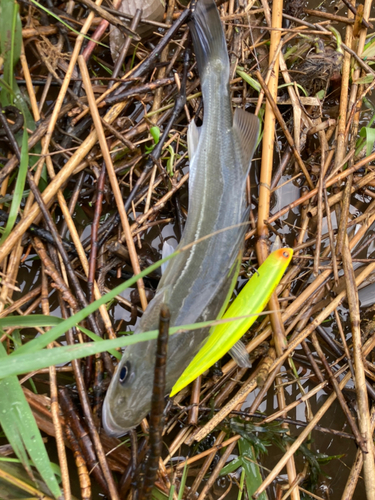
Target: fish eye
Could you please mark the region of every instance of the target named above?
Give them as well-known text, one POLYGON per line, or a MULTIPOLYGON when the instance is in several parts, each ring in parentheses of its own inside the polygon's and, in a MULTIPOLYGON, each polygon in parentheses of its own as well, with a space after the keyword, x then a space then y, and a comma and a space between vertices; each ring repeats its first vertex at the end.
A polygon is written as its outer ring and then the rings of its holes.
POLYGON ((127 380, 130 373, 130 363, 128 362, 127 361, 121 369, 119 376, 119 381, 122 385, 127 380))
POLYGON ((286 259, 287 258, 289 257, 289 253, 285 251, 284 250, 283 255, 286 259))

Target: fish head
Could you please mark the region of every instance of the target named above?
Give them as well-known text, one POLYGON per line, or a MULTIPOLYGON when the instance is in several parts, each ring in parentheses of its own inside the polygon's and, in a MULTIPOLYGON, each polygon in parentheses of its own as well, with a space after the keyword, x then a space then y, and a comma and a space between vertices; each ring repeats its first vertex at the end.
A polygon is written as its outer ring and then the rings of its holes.
POLYGON ((125 351, 121 360, 117 367, 112 379, 103 404, 103 417, 102 415, 103 427, 108 435, 118 437, 122 435, 140 423, 150 410, 152 393, 154 369, 154 360, 151 354, 155 352, 155 343, 151 341, 146 344, 153 344, 154 350, 152 350, 150 345, 145 346, 145 343, 136 344, 128 347, 125 351))
MULTIPOLYGON (((151 410, 151 402, 153 387, 156 349, 156 339, 140 342, 130 345, 126 348, 113 376, 104 401, 102 421, 104 429, 108 435, 119 437, 140 423, 151 410)), ((148 306, 147 309, 133 335, 137 337, 137 333, 157 330, 159 322, 161 305, 167 301, 166 290, 160 289, 148 306)))

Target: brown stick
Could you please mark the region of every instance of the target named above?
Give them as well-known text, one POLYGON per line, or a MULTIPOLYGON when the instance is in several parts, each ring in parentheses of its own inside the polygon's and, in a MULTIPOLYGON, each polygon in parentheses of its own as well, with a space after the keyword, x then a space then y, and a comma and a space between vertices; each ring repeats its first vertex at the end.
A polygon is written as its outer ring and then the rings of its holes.
MULTIPOLYGON (((363 453, 358 449, 356 453, 356 456, 352 467, 347 480, 344 491, 342 495, 341 500, 352 500, 355 489, 362 469, 363 463, 363 453)), ((372 433, 374 432, 375 424, 375 408, 373 407, 371 411, 371 425, 372 433)))
POLYGON ((257 382, 256 378, 262 366, 260 362, 260 366, 253 372, 249 378, 233 398, 203 427, 189 439, 189 443, 193 441, 193 439, 198 442, 205 438, 228 414, 237 406, 242 403, 249 393, 253 391, 257 386, 257 382))
POLYGON ((299 166, 304 174, 309 185, 311 189, 314 189, 314 185, 303 161, 295 146, 294 141, 276 104, 272 96, 259 71, 256 71, 255 74, 262 88, 271 107, 273 112, 277 119, 280 125, 291 148, 299 166))
MULTIPOLYGON (((290 447, 287 453, 282 458, 263 482, 253 495, 253 499, 257 499, 262 492, 271 484, 286 464, 289 459, 297 450, 302 443, 312 431, 319 420, 320 420, 336 398, 336 394, 332 393, 325 402, 319 409, 315 416, 303 430, 299 436, 290 447)), ((340 383, 340 388, 343 388, 350 379, 350 373, 348 373, 340 383)))
POLYGON ((363 438, 359 431, 357 426, 354 421, 344 397, 339 387, 338 381, 334 376, 325 356, 321 348, 315 333, 314 331, 311 336, 312 341, 316 351, 320 358, 327 374, 330 382, 336 393, 337 398, 350 426, 355 437, 358 445, 361 449, 363 453, 367 453, 367 446, 368 444, 363 438))
MULTIPOLYGON (((98 110, 96 104, 87 67, 83 56, 79 56, 78 60, 87 96, 92 117, 94 122, 103 156, 107 169, 109 178, 120 216, 133 269, 134 274, 139 274, 141 271, 136 250, 131 233, 128 218, 124 206, 122 196, 114 169, 111 156, 109 151, 98 110)), ((138 289, 143 310, 147 308, 147 300, 144 287, 143 279, 139 279, 137 282, 138 289)))
MULTIPOLYGON (((44 266, 44 272, 51 277, 55 284, 54 288, 57 288, 60 292, 62 297, 70 306, 74 312, 78 312, 78 304, 76 299, 73 295, 71 291, 64 281, 60 274, 59 274, 52 261, 48 255, 43 244, 39 238, 33 237, 34 247, 38 254, 44 266)), ((47 314, 45 311, 43 314, 47 314)))
MULTIPOLYGON (((59 462, 61 469, 61 473, 64 495, 67 500, 71 500, 71 491, 67 459, 61 422, 59 416, 60 411, 58 401, 58 396, 56 372, 56 366, 49 366, 50 385, 51 411, 52 419, 55 431, 57 452, 58 451, 59 462)), ((42 310, 44 315, 48 316, 50 312, 48 297, 48 281, 47 276, 43 271, 43 265, 42 267, 42 310)), ((47 346, 49 350, 53 348, 53 342, 47 346)), ((47 332, 50 328, 46 328, 47 332)), ((52 260, 51 263, 53 265, 52 260)))
POLYGON ((302 10, 306 13, 311 16, 324 18, 327 19, 334 21, 340 22, 351 25, 354 24, 354 16, 349 18, 350 17, 347 17, 341 16, 326 12, 320 11, 305 8, 302 10))
POLYGON ((358 407, 358 417, 360 430, 367 446, 367 453, 363 455, 364 478, 367 498, 371 500, 375 499, 375 473, 374 454, 369 407, 366 385, 366 381, 362 355, 362 345, 360 323, 361 325, 358 296, 358 292, 356 287, 355 278, 349 247, 347 241, 343 246, 343 254, 344 274, 346 282, 347 292, 352 329, 353 349, 355 376, 355 383, 358 407))
MULTIPOLYGON (((361 160, 356 164, 352 167, 338 174, 334 177, 328 177, 326 184, 327 188, 346 179, 350 175, 375 159, 375 152, 367 157, 361 160)), ((270 223, 274 222, 290 211, 302 204, 306 203, 310 199, 318 193, 318 189, 314 187, 314 189, 308 192, 301 197, 297 200, 289 204, 267 219, 267 222, 270 223)), ((252 230, 246 234, 246 239, 248 239, 255 235, 256 231, 252 230)))

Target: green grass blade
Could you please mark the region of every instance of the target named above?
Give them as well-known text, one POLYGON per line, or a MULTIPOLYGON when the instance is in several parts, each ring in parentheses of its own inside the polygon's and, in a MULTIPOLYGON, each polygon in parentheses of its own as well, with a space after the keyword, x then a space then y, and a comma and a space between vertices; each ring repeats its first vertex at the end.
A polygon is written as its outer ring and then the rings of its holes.
POLYGON ((253 78, 244 71, 238 67, 237 66, 236 72, 238 76, 239 76, 255 90, 258 92, 261 92, 261 86, 258 81, 253 78))
MULTIPOLYGON (((240 438, 239 443, 239 449, 243 467, 245 471, 245 479, 248 496, 248 498, 252 498, 253 493, 256 491, 263 481, 257 461, 253 448, 249 442, 243 438, 240 438)), ((264 492, 259 496, 259 500, 267 500, 267 494, 264 492)))
MULTIPOLYGON (((136 335, 126 336, 115 339, 83 344, 77 344, 49 349, 41 349, 37 350, 33 349, 29 352, 21 351, 25 346, 20 347, 0 363, 0 379, 12 375, 19 375, 58 364, 67 363, 73 360, 130 345, 155 339, 159 333, 156 329, 152 331, 140 333, 136 335)), ((208 321, 174 327, 169 330, 170 335, 186 330, 191 330, 214 326, 226 322, 230 322, 245 318, 245 316, 241 317, 227 318, 224 320, 208 321)), ((25 345, 29 345, 40 339, 44 342, 49 332, 48 332, 25 345)), ((60 326, 65 324, 66 320, 62 323, 54 328, 60 328, 60 326)), ((50 338, 47 343, 51 342, 50 338)))
POLYGON ((67 23, 63 21, 60 17, 56 15, 48 9, 41 4, 35 0, 30 1, 34 4, 39 8, 44 11, 49 15, 57 20, 67 28, 72 31, 78 35, 82 36, 88 40, 93 41, 97 44, 102 46, 106 48, 110 48, 106 45, 98 41, 94 40, 88 36, 83 34, 76 30, 71 26, 67 23))
MULTIPOLYGON (((102 297, 89 305, 77 313, 53 328, 43 335, 29 342, 18 349, 16 354, 19 355, 28 352, 35 352, 43 348, 61 336, 67 331, 82 321, 90 314, 94 313, 100 306, 113 299, 123 291, 136 283, 138 279, 143 277, 155 270, 165 262, 174 257, 179 252, 174 252, 174 253, 155 263, 150 266, 137 275, 124 282, 102 297)), ((11 356, 15 354, 13 352, 11 356)))
POLYGON ((10 327, 15 328, 28 328, 37 327, 54 326, 60 324, 65 320, 54 316, 49 316, 34 314, 36 315, 18 316, 9 316, 4 318, 0 318, 0 328, 2 329, 10 327))
POLYGON ((118 338, 113 340, 104 340, 101 342, 90 342, 83 344, 77 344, 49 349, 42 349, 38 351, 24 354, 19 354, 20 348, 1 363, 0 370, 0 379, 7 376, 8 374, 17 375, 59 364, 68 363, 75 359, 93 355, 116 348, 134 344, 140 341, 147 341, 156 338, 158 332, 156 331, 149 332, 135 336, 118 338))
POLYGON ((187 478, 188 467, 187 466, 187 462, 186 462, 184 467, 180 485, 178 496, 178 500, 182 500, 183 494, 184 494, 185 486, 187 478))
MULTIPOLYGON (((5 78, 0 78, 0 90, 2 86, 3 87, 8 91, 10 95, 14 96, 14 93, 11 86, 3 79, 5 78)), ((0 91, 0 96, 3 95, 4 95, 4 93, 2 94, 0 91)))
POLYGON ((4 459, 0 459, 0 484, 1 500, 52 500, 52 494, 43 481, 37 471, 33 471, 34 473, 35 481, 32 480, 27 473, 18 459, 2 458, 4 459))
MULTIPOLYGON (((370 127, 363 127, 360 131, 359 136, 365 141, 366 147, 366 156, 370 155, 373 149, 375 142, 375 129, 370 127)), ((363 147, 363 142, 362 145, 363 147)))
POLYGON ((17 3, 12 0, 0 0, 0 53, 4 59, 3 70, 3 76, 2 83, 7 90, 4 92, 0 92, 0 101, 3 106, 13 104, 13 100, 14 68, 19 59, 21 49, 22 35, 22 28, 20 18, 18 13, 19 7, 17 3))
POLYGON ((169 496, 168 500, 173 500, 174 496, 175 486, 174 484, 172 485, 171 485, 170 489, 169 496))
POLYGON ((237 500, 242 500, 244 485, 246 472, 244 467, 241 472, 240 481, 240 485, 238 493, 237 500))
MULTIPOLYGON (((292 83, 286 83, 278 86, 278 89, 281 89, 290 86, 294 86, 295 82, 290 82, 292 83)), ((301 85, 297 83, 297 87, 304 93, 306 97, 308 97, 308 93, 307 92, 301 85)))
POLYGON ((16 183, 15 189, 7 223, 0 241, 0 245, 4 242, 10 233, 14 226, 16 220, 23 195, 25 184, 28 166, 28 136, 26 127, 24 127, 22 142, 21 155, 20 165, 16 183))
MULTIPOLYGON (((81 326, 80 325, 79 329, 95 342, 102 342, 105 340, 94 333, 87 329, 81 326)), ((108 350, 108 352, 113 356, 120 360, 122 356, 120 352, 113 349, 108 350)))
MULTIPOLYGON (((25 450, 26 450, 36 468, 55 498, 60 498, 61 492, 52 469, 40 432, 38 428, 31 410, 28 404, 17 377, 13 376, 9 376, 0 381, 0 422, 4 432, 9 442, 13 447, 17 456, 21 461, 26 470, 30 470, 25 450)), ((0 344, 0 357, 3 361, 7 359, 7 354, 2 344, 0 344)))
POLYGON ((372 42, 368 44, 365 47, 365 49, 362 53, 361 57, 365 60, 370 57, 374 57, 375 53, 375 41, 370 41, 372 42))
POLYGON ((220 476, 224 476, 228 474, 230 474, 237 470, 238 468, 242 466, 242 461, 240 457, 238 457, 234 459, 229 463, 222 468, 220 472, 220 476))
POLYGON ((162 491, 155 487, 154 487, 152 491, 151 498, 154 500, 168 500, 168 496, 163 493, 162 491))
MULTIPOLYGON (((17 426, 17 421, 15 420, 11 411, 9 411, 12 403, 11 398, 11 394, 16 382, 18 383, 17 377, 7 377, 0 381, 0 421, 3 431, 8 438, 9 442, 13 448, 14 452, 23 465, 25 469, 31 476, 32 473, 22 438, 17 426)), ((0 350, 4 349, 1 344, 0 350)))

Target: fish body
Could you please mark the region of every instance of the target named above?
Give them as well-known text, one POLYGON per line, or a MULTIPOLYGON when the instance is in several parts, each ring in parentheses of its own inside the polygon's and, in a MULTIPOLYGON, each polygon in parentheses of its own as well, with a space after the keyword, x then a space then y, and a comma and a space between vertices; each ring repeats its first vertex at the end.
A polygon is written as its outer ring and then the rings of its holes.
MULTIPOLYGON (((200 75, 204 107, 203 125, 198 130, 193 121, 189 128, 188 135, 190 164, 188 216, 184 232, 178 248, 182 248, 199 239, 204 239, 170 260, 157 289, 156 294, 144 314, 135 333, 158 329, 160 306, 167 303, 171 316, 171 326, 176 326, 215 319, 221 314, 229 299, 236 280, 240 263, 246 226, 240 224, 249 218, 245 198, 245 185, 258 135, 259 123, 256 117, 244 111, 237 110, 233 118, 229 88, 229 61, 224 34, 214 0, 198 0, 190 26, 200 75), (214 233, 213 237, 203 238, 214 233)), ((107 433, 118 436, 140 423, 150 410, 156 347, 155 341, 130 345, 125 351, 111 382, 103 405, 103 424, 107 433)), ((166 389, 167 393, 202 346, 209 334, 209 327, 192 331, 182 331, 169 338, 166 374, 166 389)))

